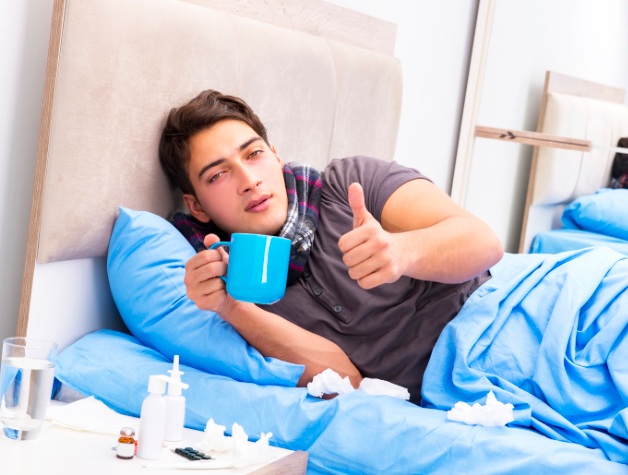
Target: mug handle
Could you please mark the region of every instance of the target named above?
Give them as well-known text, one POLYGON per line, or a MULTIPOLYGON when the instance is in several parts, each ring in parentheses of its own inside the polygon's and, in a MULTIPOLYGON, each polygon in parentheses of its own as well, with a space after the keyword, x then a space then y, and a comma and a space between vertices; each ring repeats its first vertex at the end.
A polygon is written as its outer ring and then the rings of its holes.
MULTIPOLYGON (((218 242, 209 247, 210 250, 222 245, 228 246, 232 243, 228 242, 218 242)), ((228 282, 224 276, 219 276, 226 284, 228 282)))

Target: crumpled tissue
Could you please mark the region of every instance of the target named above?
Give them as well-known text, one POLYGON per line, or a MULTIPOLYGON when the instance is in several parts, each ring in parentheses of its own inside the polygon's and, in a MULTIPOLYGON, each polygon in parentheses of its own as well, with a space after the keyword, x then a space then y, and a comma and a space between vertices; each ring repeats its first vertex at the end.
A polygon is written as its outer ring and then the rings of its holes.
POLYGON ((227 427, 214 423, 213 418, 208 421, 206 425, 204 438, 198 446, 205 452, 215 451, 216 452, 225 452, 233 448, 233 439, 224 435, 225 428, 227 427))
POLYGON ((455 404, 453 409, 447 412, 447 416, 449 420, 461 422, 471 425, 481 425, 487 427, 497 427, 504 426, 508 423, 514 421, 513 411, 514 407, 511 403, 505 404, 498 401, 491 390, 487 396, 486 404, 483 406, 477 403, 472 406, 464 402, 459 402, 455 404))
POLYGON ((84 431, 100 433, 112 435, 119 435, 121 427, 133 427, 138 433, 139 425, 139 418, 122 415, 109 408, 105 404, 91 396, 66 405, 50 405, 46 413, 46 419, 57 425, 79 431, 84 431))
POLYGON ((272 433, 262 433, 259 440, 252 444, 248 443, 248 436, 239 424, 234 423, 232 427, 233 451, 233 466, 236 468, 243 468, 256 463, 266 464, 273 455, 268 450, 270 437, 272 437, 272 433))
POLYGON ((349 377, 341 378, 339 374, 329 368, 313 377, 313 381, 307 384, 307 391, 311 396, 319 398, 324 394, 331 394, 335 393, 340 394, 345 394, 353 392, 355 390, 351 384, 349 377))
POLYGON ((369 395, 386 395, 405 400, 410 400, 410 394, 407 388, 391 383, 387 381, 373 378, 364 378, 358 388, 369 395))
POLYGON ((260 439, 254 443, 248 443, 248 436, 240 425, 236 423, 233 424, 231 437, 223 435, 226 427, 215 423, 211 418, 206 426, 204 439, 197 446, 206 453, 211 451, 222 452, 232 451, 232 457, 231 462, 234 468, 244 468, 250 465, 258 463, 268 463, 274 454, 268 450, 270 437, 272 437, 272 433, 262 433, 260 439))
MULTIPOLYGON (((307 391, 311 396, 319 398, 324 394, 345 394, 353 392, 355 390, 351 384, 349 377, 341 378, 339 374, 328 368, 313 378, 312 382, 307 384, 307 391)), ((358 389, 369 395, 386 395, 406 400, 409 400, 410 395, 407 389, 386 381, 373 378, 363 378, 361 383, 358 389)))

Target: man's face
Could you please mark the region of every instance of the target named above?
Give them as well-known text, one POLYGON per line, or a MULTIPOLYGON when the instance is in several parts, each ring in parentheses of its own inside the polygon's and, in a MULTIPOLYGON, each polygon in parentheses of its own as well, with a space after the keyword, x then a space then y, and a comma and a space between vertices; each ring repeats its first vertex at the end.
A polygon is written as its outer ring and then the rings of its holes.
POLYGON ((207 129, 196 134, 190 139, 191 157, 188 173, 197 196, 183 195, 186 204, 194 216, 202 222, 212 221, 222 230, 229 233, 236 232, 275 235, 286 221, 288 206, 287 194, 283 177, 283 162, 253 129, 243 122, 234 120, 224 120, 207 129))

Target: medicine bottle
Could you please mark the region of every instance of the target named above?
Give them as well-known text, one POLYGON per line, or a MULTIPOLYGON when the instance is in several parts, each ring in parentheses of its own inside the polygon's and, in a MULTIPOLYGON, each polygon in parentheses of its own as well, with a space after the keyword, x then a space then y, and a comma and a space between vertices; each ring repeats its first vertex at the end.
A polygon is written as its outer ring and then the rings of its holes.
POLYGON ((123 427, 120 431, 120 437, 117 444, 116 451, 116 456, 121 459, 132 459, 135 453, 135 442, 134 438, 135 434, 135 430, 130 427, 123 427))

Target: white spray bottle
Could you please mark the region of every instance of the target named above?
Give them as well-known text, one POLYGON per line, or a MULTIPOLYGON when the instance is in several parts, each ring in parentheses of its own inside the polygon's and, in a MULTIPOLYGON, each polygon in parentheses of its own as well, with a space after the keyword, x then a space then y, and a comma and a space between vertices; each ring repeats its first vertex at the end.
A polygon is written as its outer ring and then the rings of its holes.
MULTIPOLYGON (((183 433, 185 414, 185 398, 182 394, 182 384, 174 384, 170 383, 168 386, 168 393, 164 398, 167 406, 166 411, 165 430, 164 439, 167 441, 180 441, 183 437, 183 433)), ((179 355, 174 355, 173 369, 168 371, 174 381, 181 382, 181 376, 183 372, 179 371, 179 355)), ((183 387, 187 388, 187 385, 183 387)))
POLYGON ((164 375, 151 375, 149 378, 148 390, 149 396, 145 398, 141 410, 139 434, 137 456, 144 459, 155 460, 161 457, 164 435, 167 405, 163 395, 166 389, 166 383, 177 385, 187 388, 187 385, 164 375))

